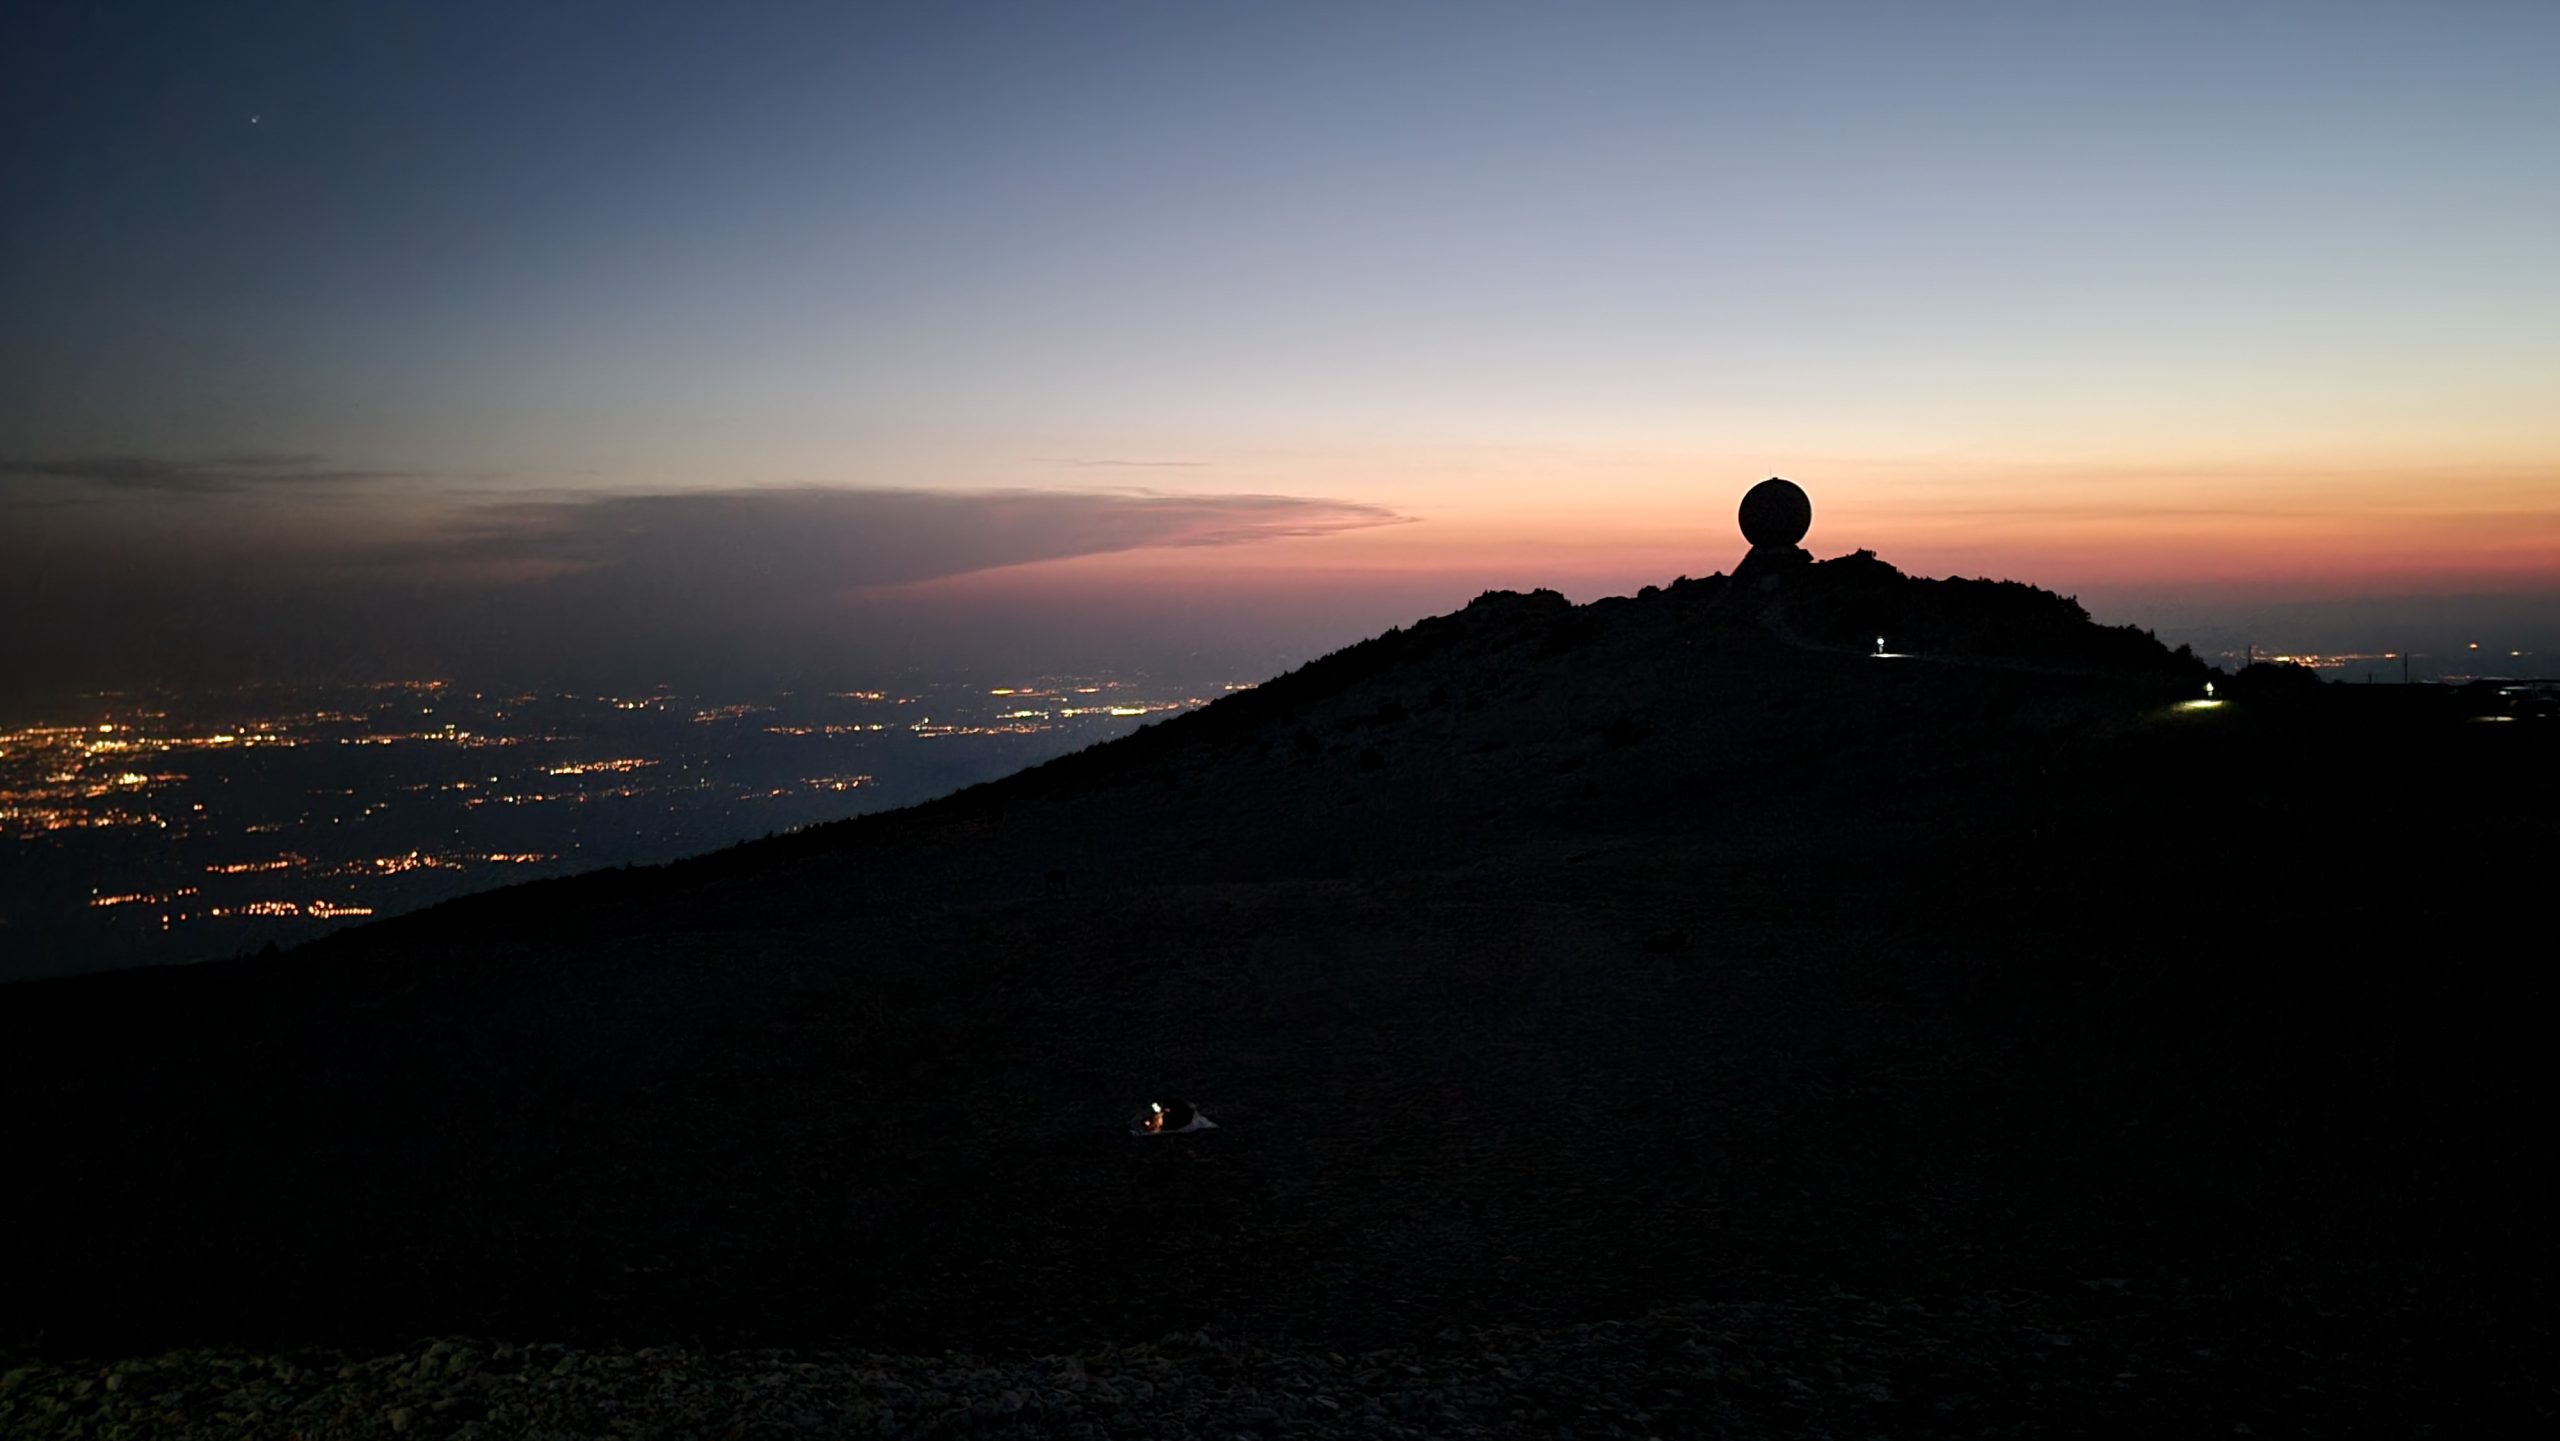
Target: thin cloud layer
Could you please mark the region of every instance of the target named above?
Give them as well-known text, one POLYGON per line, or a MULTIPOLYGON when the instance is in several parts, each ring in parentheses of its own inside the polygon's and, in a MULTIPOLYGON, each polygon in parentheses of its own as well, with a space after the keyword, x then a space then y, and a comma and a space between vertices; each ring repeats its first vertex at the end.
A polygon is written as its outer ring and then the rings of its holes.
POLYGON ((364 561, 428 582, 673 586, 703 599, 726 594, 815 597, 904 584, 1040 561, 1145 548, 1241 545, 1403 523, 1406 518, 1376 505, 1285 496, 1013 491, 963 493, 884 489, 797 488, 598 495, 486 505, 466 511, 435 535, 385 546, 364 561))
POLYGON ((140 533, 56 520, 42 540, 0 541, 0 604, 63 617, 61 624, 0 638, 0 658, 23 675, 70 685, 227 676, 239 668, 282 679, 313 672, 497 674, 531 683, 630 676, 794 674, 839 660, 884 654, 964 662, 988 642, 988 616, 963 627, 903 590, 924 582, 1048 561, 1161 547, 1228 548, 1403 523, 1407 518, 1378 505, 1278 495, 1028 491, 978 492, 804 488, 581 494, 448 507, 405 535, 365 535, 339 507, 277 510, 265 501, 200 502, 205 525, 140 533), (251 512, 303 516, 305 527, 224 524, 251 512))
POLYGON ((344 467, 329 464, 325 457, 308 453, 237 452, 190 458, 97 455, 47 458, 0 458, 0 475, 62 481, 112 492, 141 492, 180 495, 215 495, 278 487, 319 487, 388 481, 413 477, 414 472, 344 467))

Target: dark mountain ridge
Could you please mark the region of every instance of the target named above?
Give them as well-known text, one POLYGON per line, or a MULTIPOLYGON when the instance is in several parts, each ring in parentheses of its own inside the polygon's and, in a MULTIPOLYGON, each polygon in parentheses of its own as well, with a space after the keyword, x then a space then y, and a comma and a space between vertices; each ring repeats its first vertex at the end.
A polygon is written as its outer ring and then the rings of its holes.
POLYGON ((386 1344, 429 1333, 1055 1351, 1197 1327, 1347 1350, 1482 1324, 1566 1325, 1705 1299, 2031 1294, 2075 1317, 2144 1296, 2231 1387, 2275 1386, 2286 1345, 2355 1357, 2381 1391, 2540 1398, 2511 1349, 2549 1335, 2549 1185, 2532 1161, 2551 1088, 2548 964, 2441 926, 2416 898, 2539 884, 2553 842, 2554 748, 2539 726, 2473 724, 2452 695, 2324 693, 2201 710, 2203 666, 2030 586, 1911 579, 1863 552, 1766 576, 1743 571, 1577 608, 1551 593, 1492 594, 1137 734, 917 809, 818 828, 674 865, 528 885, 344 933, 275 958, 12 986, 0 994, 1 1145, 37 1178, 0 1198, 0 1338, 49 1356, 188 1342, 386 1344), (1127 1114, 1167 1094, 1198 1101, 1220 1131, 1132 1141, 1127 1114))

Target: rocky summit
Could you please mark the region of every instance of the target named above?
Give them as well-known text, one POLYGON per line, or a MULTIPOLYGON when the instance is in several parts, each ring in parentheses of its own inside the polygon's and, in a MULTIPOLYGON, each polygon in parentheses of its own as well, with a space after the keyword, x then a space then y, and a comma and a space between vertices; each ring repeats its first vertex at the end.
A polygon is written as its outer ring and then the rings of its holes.
POLYGON ((648 870, 606 872, 482 895, 261 959, 15 985, 1 992, 0 1429, 12 1435, 1791 1434, 2491 1434, 2553 1418, 2548 948, 2503 939, 2477 918, 2548 885, 2560 775, 2549 725, 2480 723, 2457 691, 2227 677, 2031 586, 1912 578, 1865 552, 1574 607, 1553 593, 1493 594, 1121 740, 943 800, 648 870), (1132 1136, 1130 1117, 1179 1099, 1216 1129, 1132 1136))

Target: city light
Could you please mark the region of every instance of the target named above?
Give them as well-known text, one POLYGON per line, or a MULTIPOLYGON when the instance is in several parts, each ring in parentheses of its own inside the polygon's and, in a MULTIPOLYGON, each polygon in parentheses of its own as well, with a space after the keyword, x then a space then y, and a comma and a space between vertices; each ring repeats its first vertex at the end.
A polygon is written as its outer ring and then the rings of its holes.
POLYGON ((297 854, 288 853, 268 860, 205 865, 204 869, 208 874, 231 875, 267 873, 300 868, 309 864, 308 859, 297 854))
POLYGON ((542 774, 556 777, 611 773, 618 774, 656 766, 659 762, 652 759, 630 758, 576 762, 546 767, 542 774))
POLYGON ((673 694, 497 694, 452 689, 446 681, 388 681, 359 686, 245 687, 194 697, 100 696, 93 711, 0 731, 0 845, 50 847, 89 865, 78 892, 54 902, 129 940, 142 933, 171 935, 172 959, 227 953, 269 927, 311 931, 408 909, 509 880, 529 867, 610 863, 620 854, 594 837, 644 833, 680 815, 707 846, 839 818, 881 794, 902 745, 993 746, 1010 759, 960 763, 992 775, 1252 687, 1244 683, 1162 687, 1129 678, 1044 676, 1005 685, 931 684, 905 695, 867 687, 737 699, 673 694), (908 707, 896 721, 847 715, 845 705, 908 707))

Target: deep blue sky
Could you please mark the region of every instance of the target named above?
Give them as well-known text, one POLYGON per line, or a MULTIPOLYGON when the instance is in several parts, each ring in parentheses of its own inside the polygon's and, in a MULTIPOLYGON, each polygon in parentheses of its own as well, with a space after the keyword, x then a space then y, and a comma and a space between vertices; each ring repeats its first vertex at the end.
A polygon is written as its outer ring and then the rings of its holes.
MULTIPOLYGON (((2160 608, 2560 589, 2560 83, 2560 5, 2492 5, 741 5, 199 4, 14 6, 0 29, 0 485, 23 573, 76 599, 76 576, 178 569, 211 606, 195 651, 273 634, 361 575, 401 570, 397 609, 467 624, 496 591, 642 564, 585 532, 688 511, 634 498, 726 492, 722 552, 642 545, 725 623, 782 606, 797 629, 891 628, 959 647, 1001 608, 928 624, 878 600, 915 567, 877 567, 884 510, 814 504, 865 534, 837 573, 820 545, 787 587, 742 583, 765 536, 809 537, 813 503, 773 487, 889 488, 932 496, 927 582, 1001 572, 1005 595, 1120 598, 1092 614, 1141 624, 1144 597, 1187 586, 1243 630, 1294 604, 1316 619, 1240 638, 1245 648, 1318 643, 1501 583, 1611 589, 1730 564, 1730 497, 1762 473, 1797 475, 1821 502, 1816 549, 1872 545, 1918 570, 2002 573, 2160 608), (1029 544, 986 497, 1025 489, 1093 514, 1029 544), (1130 485, 1181 500, 1128 511, 1130 485)), ((94 669, 145 643, 161 594, 70 640, 94 669)), ((0 634, 0 659, 60 670, 64 650, 0 634)), ((383 666, 437 647, 378 635, 383 666)))

